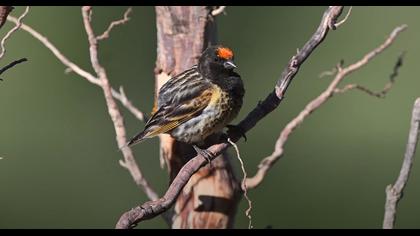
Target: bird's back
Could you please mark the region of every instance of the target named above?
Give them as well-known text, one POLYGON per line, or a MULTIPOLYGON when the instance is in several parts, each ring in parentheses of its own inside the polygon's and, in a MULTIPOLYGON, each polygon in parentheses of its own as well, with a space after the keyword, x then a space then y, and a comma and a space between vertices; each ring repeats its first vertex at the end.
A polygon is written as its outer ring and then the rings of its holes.
POLYGON ((194 65, 189 69, 173 77, 166 82, 159 90, 157 108, 165 106, 172 105, 172 106, 193 98, 199 93, 208 88, 212 85, 207 81, 205 80, 198 70, 197 65, 194 65))

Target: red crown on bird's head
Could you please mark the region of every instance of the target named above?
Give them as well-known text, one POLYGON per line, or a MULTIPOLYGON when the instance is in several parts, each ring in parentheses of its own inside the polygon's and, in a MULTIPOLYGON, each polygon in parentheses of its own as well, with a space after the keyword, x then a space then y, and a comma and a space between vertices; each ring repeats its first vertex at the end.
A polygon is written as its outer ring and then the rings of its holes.
POLYGON ((227 60, 229 60, 233 58, 233 53, 231 49, 225 47, 221 47, 217 49, 217 56, 220 58, 227 60))

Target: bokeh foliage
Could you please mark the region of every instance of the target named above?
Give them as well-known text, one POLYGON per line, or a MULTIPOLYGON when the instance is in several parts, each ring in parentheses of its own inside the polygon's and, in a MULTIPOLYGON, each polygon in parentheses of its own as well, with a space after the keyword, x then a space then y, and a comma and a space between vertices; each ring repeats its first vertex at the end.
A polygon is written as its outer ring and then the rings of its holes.
MULTIPOLYGON (((331 68, 343 58, 348 65, 381 43, 393 28, 401 24, 408 24, 408 28, 391 47, 367 66, 348 77, 345 82, 356 82, 378 90, 386 83, 398 56, 404 49, 407 53, 395 86, 385 99, 373 98, 355 90, 335 97, 309 117, 292 135, 286 145, 285 154, 272 170, 259 188, 249 193, 254 207, 252 214, 255 228, 381 228, 386 185, 394 181, 400 168, 407 138, 412 105, 420 92, 419 68, 420 54, 419 7, 354 7, 349 20, 337 30, 332 32, 305 63, 291 85, 281 106, 257 125, 248 135, 248 142, 239 141, 239 146, 249 174, 254 173, 259 160, 270 153, 280 131, 307 103, 325 89, 332 78, 317 78, 320 73, 331 68)), ((146 200, 145 195, 137 188, 126 170, 117 164, 122 155, 117 151, 113 127, 108 115, 101 90, 73 73, 64 74, 65 67, 42 45, 26 32, 18 31, 7 43, 7 55, 0 61, 2 66, 15 59, 26 57, 30 60, 1 75, 4 81, 0 83, 0 156, 4 158, 0 162, 0 228, 112 228, 122 212, 146 200)), ((227 7, 227 14, 217 18, 220 42, 234 49, 237 63, 247 89, 244 106, 238 119, 242 118, 270 91, 285 65, 298 48, 302 46, 315 30, 325 7, 227 7)), ((130 99, 145 112, 151 111, 154 85, 153 71, 156 54, 156 33, 154 8, 150 7, 135 7, 129 23, 115 29, 111 34, 111 38, 100 44, 100 58, 108 73, 114 87, 123 86, 130 99)), ((69 58, 91 72, 87 39, 83 28, 80 7, 32 7, 24 21, 46 36, 69 58)), ((397 228, 419 228, 420 204, 420 166, 415 162, 412 175, 398 210, 397 228)), ((148 179, 161 194, 166 189, 168 182, 166 171, 159 168, 157 138, 135 146, 134 150, 138 161, 148 179)), ((94 7, 93 19, 95 31, 101 33, 111 20, 119 19, 126 7, 94 7)), ((122 108, 129 135, 135 134, 144 125, 122 108)), ((246 203, 242 202, 237 214, 236 227, 247 228, 247 219, 244 214, 246 203)), ((143 228, 167 228, 160 217, 139 224, 143 228)), ((0 32, 3 36, 13 25, 7 22, 0 32)), ((18 6, 12 14, 17 16, 24 9, 18 6)))

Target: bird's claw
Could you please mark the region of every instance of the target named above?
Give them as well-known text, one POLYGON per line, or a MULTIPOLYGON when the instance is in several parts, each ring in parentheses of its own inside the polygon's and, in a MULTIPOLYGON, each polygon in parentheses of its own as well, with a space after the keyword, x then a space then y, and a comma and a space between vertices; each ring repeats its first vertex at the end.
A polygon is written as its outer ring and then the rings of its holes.
POLYGON ((210 166, 211 169, 212 167, 211 159, 214 158, 215 155, 209 151, 205 149, 202 149, 195 145, 193 145, 193 147, 197 153, 198 154, 202 156, 206 159, 210 166))

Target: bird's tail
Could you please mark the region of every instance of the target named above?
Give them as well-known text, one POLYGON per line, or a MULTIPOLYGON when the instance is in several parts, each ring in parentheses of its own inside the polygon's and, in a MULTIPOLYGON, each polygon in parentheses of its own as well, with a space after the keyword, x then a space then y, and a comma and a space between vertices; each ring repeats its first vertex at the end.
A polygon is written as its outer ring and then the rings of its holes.
POLYGON ((129 147, 139 143, 144 140, 145 136, 145 132, 142 132, 138 134, 131 138, 126 144, 119 148, 120 150, 126 147, 129 147))

